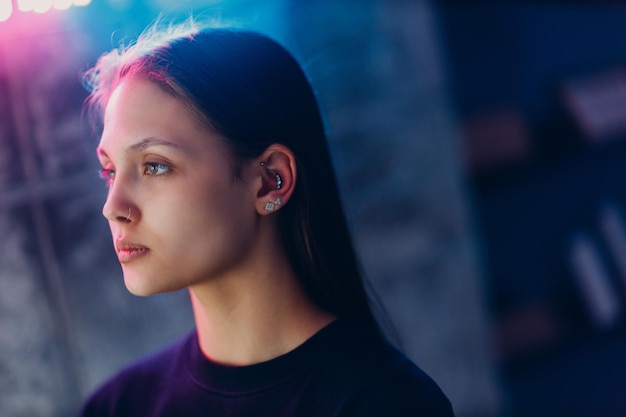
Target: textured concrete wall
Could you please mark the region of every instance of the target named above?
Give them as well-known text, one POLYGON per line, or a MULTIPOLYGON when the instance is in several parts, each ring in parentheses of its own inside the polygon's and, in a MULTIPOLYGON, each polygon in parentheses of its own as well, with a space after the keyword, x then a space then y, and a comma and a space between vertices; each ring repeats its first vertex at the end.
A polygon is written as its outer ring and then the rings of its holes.
MULTIPOLYGON (((281 26, 268 29, 300 57, 316 86, 323 106, 344 199, 366 271, 387 306, 406 352, 438 381, 450 397, 459 416, 494 416, 498 406, 481 297, 480 272, 475 260, 474 235, 462 184, 454 123, 446 96, 436 14, 428 2, 370 0, 317 2, 274 0, 268 10, 249 0, 239 0, 227 16, 236 18, 238 7, 260 30, 268 21, 281 26)), ((20 47, 0 36, 0 237, 0 399, 0 415, 51 417, 72 415, 84 396, 122 365, 178 337, 193 326, 185 292, 143 299, 131 296, 125 290, 105 222, 99 214, 105 191, 95 174, 94 141, 88 127, 79 120, 83 97, 76 73, 101 52, 89 35, 56 25, 36 36, 20 38, 20 47)), ((91 34, 107 32, 100 26, 91 34)), ((125 22, 120 16, 111 21, 125 22)))
POLYGON ((86 94, 79 82, 78 73, 95 54, 87 36, 62 26, 61 22, 46 16, 35 16, 28 26, 3 26, 0 35, 0 237, 0 399, 0 415, 10 417, 65 417, 74 415, 82 399, 96 385, 128 361, 169 341, 191 328, 192 322, 186 294, 180 293, 147 299, 132 297, 125 290, 106 224, 100 213, 106 189, 98 177, 91 129, 81 121, 81 107, 86 94))
POLYGON ((436 11, 429 2, 408 0, 385 1, 370 0, 357 3, 348 1, 299 4, 293 8, 293 34, 289 40, 303 57, 324 108, 345 202, 365 269, 397 327, 404 350, 437 380, 449 395, 459 416, 495 416, 499 406, 480 282, 480 267, 476 260, 476 242, 461 171, 460 146, 446 91, 444 53, 440 46, 436 11), (311 28, 315 28, 315 36, 310 35, 311 28))

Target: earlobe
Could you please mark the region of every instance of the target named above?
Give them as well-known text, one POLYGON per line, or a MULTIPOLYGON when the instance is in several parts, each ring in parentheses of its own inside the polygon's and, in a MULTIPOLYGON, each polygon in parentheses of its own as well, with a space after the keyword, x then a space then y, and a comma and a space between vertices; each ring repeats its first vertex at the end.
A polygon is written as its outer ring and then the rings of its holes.
POLYGON ((280 206, 280 204, 282 204, 280 197, 273 202, 267 202, 265 206, 265 210, 270 212, 274 210, 275 207, 280 206))
POLYGON ((259 174, 261 178, 261 185, 257 193, 257 211, 263 215, 269 214, 277 210, 289 201, 295 187, 297 172, 295 158, 291 150, 285 146, 280 144, 274 144, 267 148, 260 157, 259 168, 259 174))

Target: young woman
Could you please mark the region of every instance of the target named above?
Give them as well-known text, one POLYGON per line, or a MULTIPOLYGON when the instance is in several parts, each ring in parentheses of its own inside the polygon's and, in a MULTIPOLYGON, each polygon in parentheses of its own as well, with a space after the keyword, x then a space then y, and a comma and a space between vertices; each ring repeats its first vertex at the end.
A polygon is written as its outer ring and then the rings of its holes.
POLYGON ((103 115, 103 131, 97 151, 109 190, 103 213, 108 221, 128 291, 143 296, 188 288, 196 324, 195 331, 167 349, 121 371, 88 398, 82 416, 172 416, 324 416, 452 416, 451 405, 432 379, 385 341, 369 305, 340 200, 318 105, 308 80, 294 58, 273 40, 255 32, 227 29, 184 30, 179 27, 143 35, 133 46, 103 55, 85 78, 91 90, 90 105, 103 115))

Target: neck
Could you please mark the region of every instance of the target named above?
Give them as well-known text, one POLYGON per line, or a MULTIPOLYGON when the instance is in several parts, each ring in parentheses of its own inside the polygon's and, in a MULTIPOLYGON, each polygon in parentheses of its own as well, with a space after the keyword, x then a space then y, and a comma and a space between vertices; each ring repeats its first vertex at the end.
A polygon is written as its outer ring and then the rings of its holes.
POLYGON ((241 366, 267 361, 290 351, 297 347, 322 328, 334 320, 334 317, 313 305, 301 288, 291 269, 284 262, 265 273, 243 274, 190 288, 190 292, 200 347, 203 353, 212 360, 226 365, 241 366))

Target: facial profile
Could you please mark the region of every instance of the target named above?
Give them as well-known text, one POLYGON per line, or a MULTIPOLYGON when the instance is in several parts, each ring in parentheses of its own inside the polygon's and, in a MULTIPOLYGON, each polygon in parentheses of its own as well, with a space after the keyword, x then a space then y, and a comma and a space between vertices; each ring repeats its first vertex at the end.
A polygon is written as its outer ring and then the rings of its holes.
POLYGON ((187 107, 156 84, 145 79, 135 77, 123 81, 114 91, 106 108, 103 133, 98 150, 104 176, 109 188, 103 212, 109 223, 116 250, 123 269, 125 282, 130 291, 138 295, 146 295, 185 288, 212 278, 234 273, 239 261, 250 251, 254 250, 256 221, 255 194, 246 178, 250 174, 245 169, 241 179, 233 179, 233 164, 224 145, 213 131, 199 125, 187 107))

